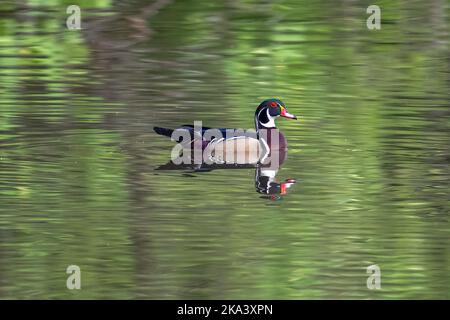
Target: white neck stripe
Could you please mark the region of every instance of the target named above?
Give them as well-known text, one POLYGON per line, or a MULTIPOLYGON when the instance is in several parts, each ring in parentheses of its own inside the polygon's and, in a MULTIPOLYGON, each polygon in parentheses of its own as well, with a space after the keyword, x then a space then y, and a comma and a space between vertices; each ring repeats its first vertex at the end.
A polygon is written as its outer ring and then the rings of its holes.
POLYGON ((275 122, 275 118, 272 117, 269 112, 269 110, 266 106, 266 108, 262 109, 258 112, 258 114, 256 118, 256 123, 258 129, 258 123, 260 123, 263 127, 268 128, 274 128, 276 127, 275 122), (265 123, 259 122, 259 117, 261 113, 264 110, 266 110, 267 116, 269 120, 267 123, 265 123))

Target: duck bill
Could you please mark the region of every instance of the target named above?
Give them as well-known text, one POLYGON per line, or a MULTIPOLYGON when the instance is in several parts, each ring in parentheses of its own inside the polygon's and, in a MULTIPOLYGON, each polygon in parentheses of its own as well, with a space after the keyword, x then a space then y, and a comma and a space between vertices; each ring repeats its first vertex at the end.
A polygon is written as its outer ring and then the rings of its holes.
POLYGON ((286 109, 283 108, 281 112, 281 117, 285 117, 284 118, 297 120, 297 117, 294 115, 287 112, 286 109))
POLYGON ((287 189, 289 188, 296 183, 296 180, 292 179, 287 179, 286 181, 280 184, 280 193, 281 195, 285 195, 287 193, 287 189))

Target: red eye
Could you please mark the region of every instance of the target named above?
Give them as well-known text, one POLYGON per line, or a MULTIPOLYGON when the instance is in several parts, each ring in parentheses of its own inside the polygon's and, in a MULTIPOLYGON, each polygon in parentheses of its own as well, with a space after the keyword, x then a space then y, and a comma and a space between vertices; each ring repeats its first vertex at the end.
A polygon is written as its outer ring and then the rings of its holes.
POLYGON ((270 105, 270 107, 274 108, 278 106, 279 105, 275 102, 271 102, 270 105))

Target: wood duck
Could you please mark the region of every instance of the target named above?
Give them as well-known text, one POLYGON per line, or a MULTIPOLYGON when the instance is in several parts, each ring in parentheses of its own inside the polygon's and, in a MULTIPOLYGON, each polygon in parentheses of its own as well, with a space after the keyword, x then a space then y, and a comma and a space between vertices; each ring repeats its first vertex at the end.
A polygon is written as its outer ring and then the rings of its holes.
MULTIPOLYGON (((288 113, 283 102, 277 99, 269 99, 262 102, 255 111, 255 122, 256 134, 245 132, 232 137, 226 137, 227 130, 235 130, 222 128, 217 129, 221 134, 221 138, 208 138, 203 135, 212 128, 202 128, 201 134, 194 132, 194 125, 183 125, 180 129, 188 132, 188 139, 173 139, 178 142, 183 142, 192 148, 195 141, 201 142, 202 151, 209 150, 211 154, 210 162, 173 164, 172 160, 156 169, 158 170, 181 170, 195 172, 206 172, 218 169, 241 169, 256 168, 255 177, 255 187, 257 192, 261 194, 263 198, 267 198, 271 200, 278 200, 287 193, 287 189, 297 182, 293 179, 288 179, 282 182, 276 181, 276 174, 287 157, 287 141, 284 136, 275 126, 275 119, 281 116, 290 119, 298 119, 293 115, 288 113), (224 153, 218 151, 225 151, 233 147, 235 151, 232 158, 223 155, 224 153), (239 161, 239 155, 245 154, 244 161, 239 161), (266 161, 275 157, 278 161, 266 161)), ((154 127, 155 132, 161 135, 172 137, 176 129, 170 129, 154 127)))
POLYGON ((201 150, 207 154, 211 163, 222 164, 226 163, 231 164, 246 164, 267 163, 273 156, 278 154, 277 150, 283 150, 287 149, 287 141, 283 134, 276 128, 275 119, 279 117, 283 117, 289 119, 298 119, 292 114, 288 113, 285 105, 281 100, 275 99, 268 99, 260 103, 255 112, 255 126, 256 132, 236 129, 202 127, 197 131, 193 125, 184 125, 176 129, 170 129, 158 127, 154 127, 154 131, 158 134, 170 137, 177 142, 182 143, 185 149, 194 149, 195 145, 201 146, 201 150))

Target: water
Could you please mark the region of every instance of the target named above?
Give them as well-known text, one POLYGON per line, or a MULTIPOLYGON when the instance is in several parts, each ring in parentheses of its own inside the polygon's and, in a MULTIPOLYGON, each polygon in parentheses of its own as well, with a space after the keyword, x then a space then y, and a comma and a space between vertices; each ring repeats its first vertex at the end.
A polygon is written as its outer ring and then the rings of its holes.
POLYGON ((449 152, 449 9, 447 1, 377 2, 382 8, 382 30, 372 32, 365 27, 367 1, 320 1, 256 1, 215 3, 210 1, 158 1, 155 7, 147 1, 80 1, 83 31, 68 31, 65 26, 67 1, 21 1, 0 3, 0 298, 64 298, 273 299, 347 299, 450 298, 449 152), (173 143, 153 132, 152 126, 173 127, 198 120, 211 127, 253 128, 253 112, 260 101, 272 97, 281 98, 300 121, 276 121, 289 143, 289 155, 276 177, 279 182, 291 178, 297 181, 280 200, 263 198, 255 189, 255 168, 201 172, 156 169, 168 161, 173 143), (70 264, 81 267, 82 290, 66 289, 66 269, 70 264), (381 268, 381 290, 368 290, 366 267, 375 264, 381 268))

